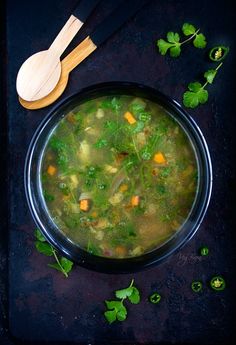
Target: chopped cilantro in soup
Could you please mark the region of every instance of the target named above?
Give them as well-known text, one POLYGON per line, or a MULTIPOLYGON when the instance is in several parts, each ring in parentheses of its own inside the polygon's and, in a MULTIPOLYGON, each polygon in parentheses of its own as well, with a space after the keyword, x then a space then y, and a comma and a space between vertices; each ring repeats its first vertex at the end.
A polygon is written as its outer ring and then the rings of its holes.
POLYGON ((161 106, 146 99, 136 98, 132 96, 109 96, 90 100, 76 107, 61 120, 50 136, 44 154, 41 175, 43 193, 49 213, 61 232, 82 248, 95 255, 117 258, 138 256, 159 247, 176 233, 188 217, 195 199, 197 187, 197 164, 195 154, 191 144, 183 129, 161 106))

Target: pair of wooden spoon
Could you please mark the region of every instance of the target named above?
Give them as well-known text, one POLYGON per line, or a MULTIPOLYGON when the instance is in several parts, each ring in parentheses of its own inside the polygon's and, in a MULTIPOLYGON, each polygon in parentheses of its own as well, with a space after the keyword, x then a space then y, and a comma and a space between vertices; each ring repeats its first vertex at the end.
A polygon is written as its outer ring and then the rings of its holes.
POLYGON ((59 98, 66 88, 70 72, 95 50, 100 45, 145 4, 149 0, 124 0, 102 23, 73 50, 60 62, 60 56, 78 31, 98 1, 92 0, 82 0, 80 6, 84 3, 84 11, 79 7, 76 16, 72 15, 55 40, 48 50, 35 54, 24 63, 19 71, 17 78, 17 91, 20 97, 19 98, 21 105, 28 109, 37 109, 45 107, 51 104, 59 98), (61 45, 57 42, 63 42, 65 45, 61 45), (82 17, 79 13, 83 13, 82 17), (41 54, 41 58, 37 57, 41 54))

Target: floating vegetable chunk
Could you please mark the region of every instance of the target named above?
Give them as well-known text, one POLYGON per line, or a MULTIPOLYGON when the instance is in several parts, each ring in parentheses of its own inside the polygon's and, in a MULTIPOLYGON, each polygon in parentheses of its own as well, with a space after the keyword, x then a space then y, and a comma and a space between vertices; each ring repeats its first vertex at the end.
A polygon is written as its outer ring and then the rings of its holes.
POLYGON ((166 162, 166 160, 164 156, 161 152, 159 152, 155 154, 154 157, 154 161, 157 163, 161 164, 165 164, 166 162))
POLYGON ((52 176, 56 173, 56 169, 55 166, 51 165, 49 165, 47 171, 48 174, 52 176))
POLYGON ((83 249, 94 255, 121 259, 145 254, 161 246, 177 233, 188 218, 195 200, 198 181, 198 174, 196 158, 192 145, 181 126, 161 106, 146 99, 125 95, 94 98, 77 106, 61 119, 50 135, 44 152, 41 173, 42 192, 49 213, 60 231, 68 238, 83 249))
POLYGON ((126 113, 125 111, 124 117, 128 122, 128 123, 132 125, 132 124, 136 123, 136 120, 132 114, 133 113, 131 113, 127 111, 126 113))

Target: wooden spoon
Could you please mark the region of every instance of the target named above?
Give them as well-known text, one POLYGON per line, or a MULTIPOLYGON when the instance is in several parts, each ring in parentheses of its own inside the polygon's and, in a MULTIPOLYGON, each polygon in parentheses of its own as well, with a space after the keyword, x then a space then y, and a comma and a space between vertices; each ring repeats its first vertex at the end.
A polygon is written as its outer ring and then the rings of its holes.
POLYGON ((61 67, 61 75, 58 83, 51 93, 45 97, 39 100, 35 101, 26 101, 20 97, 19 100, 22 106, 28 109, 39 109, 47 106, 53 103, 61 96, 65 89, 67 85, 69 77, 70 72, 96 49, 100 45, 122 25, 126 21, 140 9, 143 5, 150 0, 124 0, 122 4, 109 15, 97 28, 91 35, 86 37, 75 49, 62 60, 61 67))
POLYGON ((60 79, 61 69, 60 57, 69 44, 80 29, 98 2, 98 0, 81 0, 79 4, 74 11, 51 45, 48 50, 41 51, 30 56, 22 65, 17 75, 16 86, 17 92, 20 97, 28 101, 33 101, 38 100, 48 95, 55 87, 60 79))

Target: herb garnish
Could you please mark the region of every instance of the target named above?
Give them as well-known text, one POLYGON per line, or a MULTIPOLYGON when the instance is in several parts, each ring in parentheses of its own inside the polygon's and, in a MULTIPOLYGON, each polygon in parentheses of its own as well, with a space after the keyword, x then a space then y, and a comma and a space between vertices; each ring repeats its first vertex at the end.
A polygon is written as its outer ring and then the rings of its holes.
POLYGON ((204 77, 206 80, 204 84, 203 85, 199 82, 193 82, 188 85, 189 90, 184 93, 183 96, 183 103, 185 107, 192 108, 196 108, 199 104, 203 104, 207 102, 208 98, 208 91, 205 89, 208 84, 212 84, 215 77, 219 69, 222 65, 222 61, 216 68, 217 69, 210 69, 204 73, 204 77))
POLYGON ((119 321, 123 321, 126 319, 127 315, 127 309, 123 303, 125 299, 128 299, 133 304, 138 304, 140 301, 140 294, 138 289, 132 284, 134 284, 134 280, 133 278, 130 284, 127 288, 125 288, 120 290, 116 290, 115 293, 116 298, 117 298, 121 300, 112 300, 110 301, 106 300, 105 303, 108 310, 104 311, 104 315, 106 319, 109 323, 110 324, 117 320, 119 321))
POLYGON ((213 290, 217 291, 221 291, 225 289, 226 285, 224 278, 221 276, 217 276, 213 277, 210 281, 210 285, 213 290))
POLYGON ((202 247, 201 247, 199 251, 201 256, 207 256, 209 254, 209 250, 208 247, 204 246, 202 247))
POLYGON ((38 252, 47 256, 52 256, 56 259, 54 263, 49 263, 48 266, 59 271, 64 274, 65 277, 68 277, 68 274, 71 270, 73 266, 73 262, 64 257, 59 257, 55 249, 48 243, 38 228, 35 231, 35 236, 37 240, 35 242, 35 246, 38 252))
POLYGON ((198 281, 193 281, 191 285, 192 290, 195 292, 201 292, 203 287, 202 282, 198 281))
POLYGON ((205 48, 206 44, 207 44, 205 36, 201 33, 199 33, 200 29, 196 29, 193 25, 188 23, 184 23, 182 27, 182 31, 185 36, 190 36, 185 40, 181 42, 180 41, 180 35, 177 33, 172 32, 172 31, 167 33, 167 41, 163 39, 158 39, 157 44, 158 48, 161 55, 166 55, 166 54, 169 49, 170 56, 173 57, 177 57, 180 55, 181 51, 181 46, 186 43, 192 40, 193 44, 196 48, 205 48))
POLYGON ((215 61, 221 61, 225 58, 229 51, 229 48, 224 46, 216 46, 218 47, 214 47, 210 50, 209 55, 210 60, 215 61))
POLYGON ((161 295, 158 293, 157 292, 153 293, 149 298, 149 301, 154 304, 158 304, 159 303, 161 299, 161 295))

